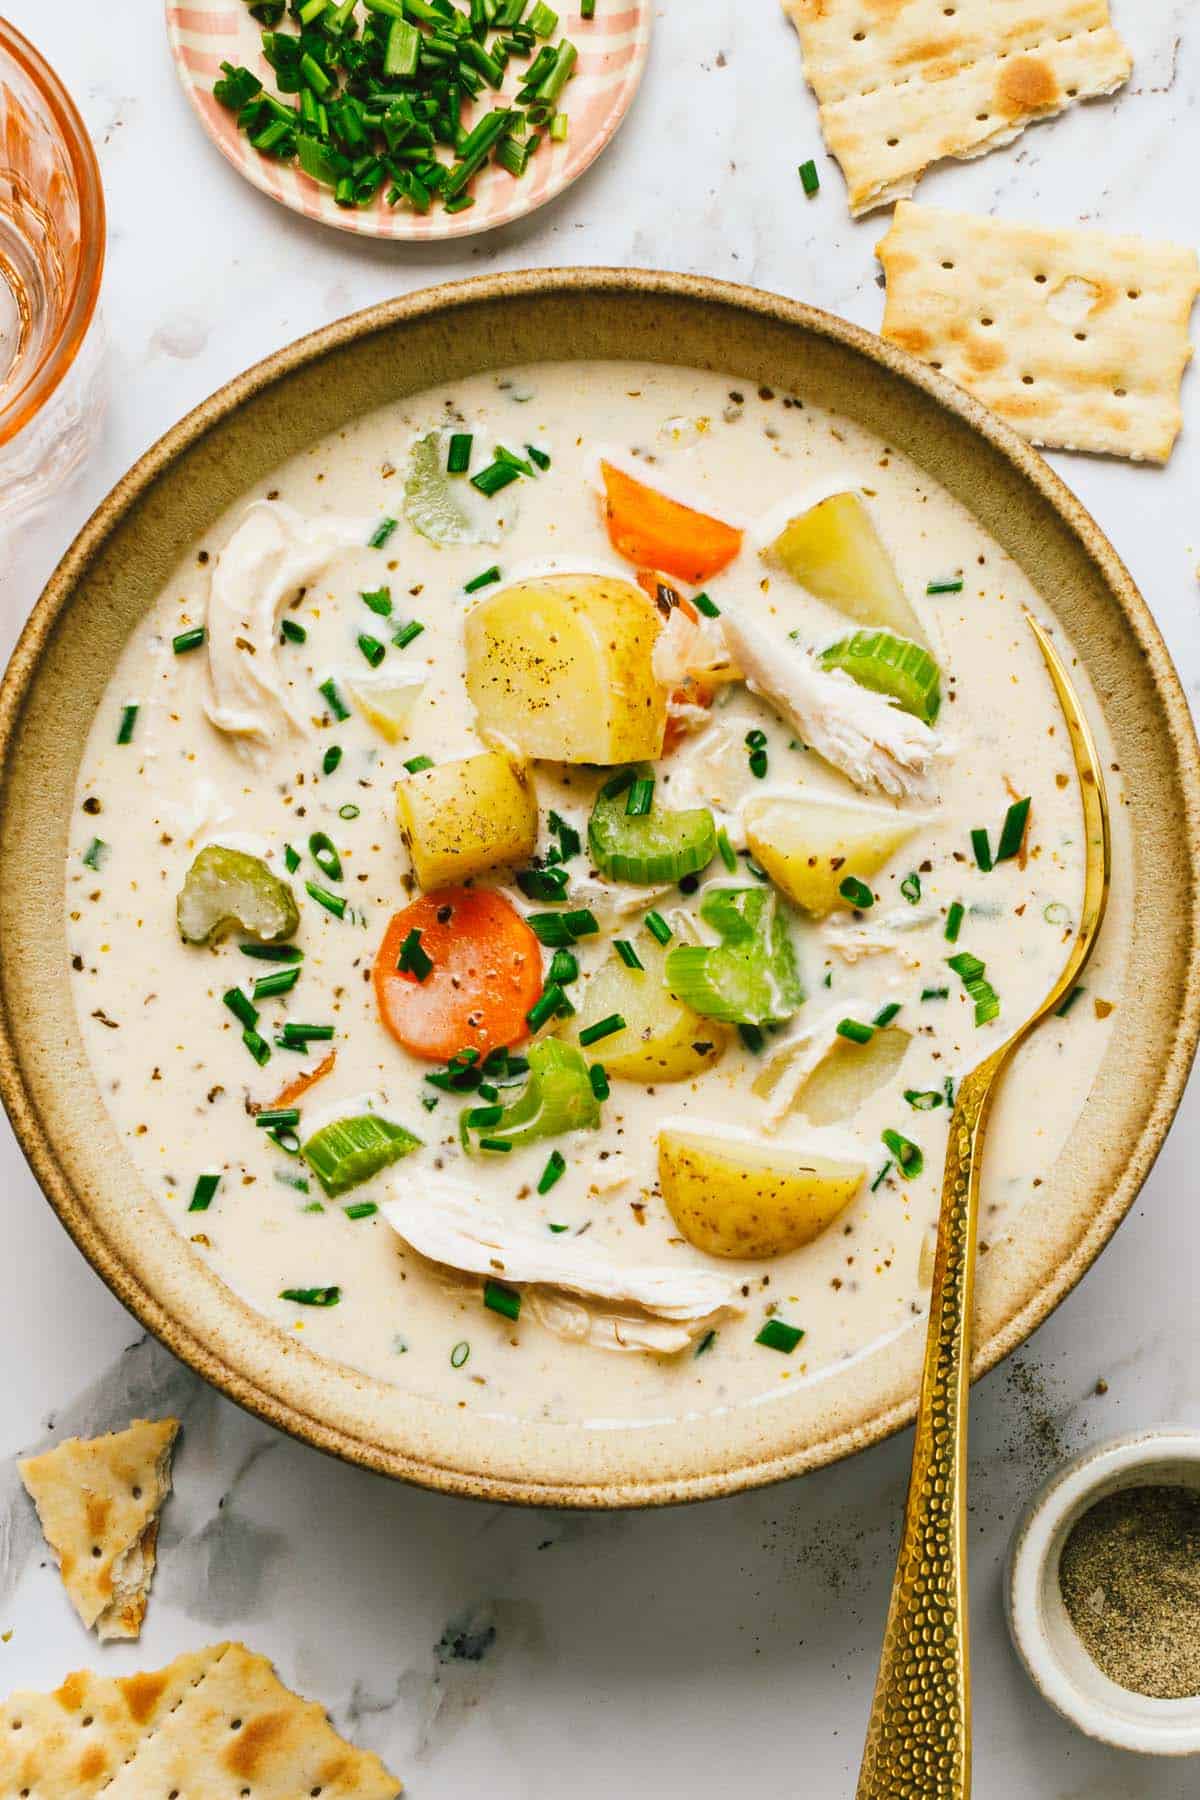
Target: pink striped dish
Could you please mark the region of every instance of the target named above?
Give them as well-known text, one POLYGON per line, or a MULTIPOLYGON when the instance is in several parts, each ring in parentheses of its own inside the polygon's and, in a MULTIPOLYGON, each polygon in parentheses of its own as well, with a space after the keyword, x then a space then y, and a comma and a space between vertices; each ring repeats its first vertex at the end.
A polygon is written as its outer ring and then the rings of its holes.
MULTIPOLYGON (((261 31, 242 0, 213 0, 192 4, 166 0, 166 22, 175 64, 185 91, 204 128, 229 162, 261 191, 304 216, 344 231, 385 239, 420 242, 466 236, 512 222, 554 198, 581 175, 612 139, 635 95, 647 58, 652 14, 652 0, 597 0, 595 19, 583 22, 578 0, 559 6, 560 31, 576 44, 580 56, 563 104, 571 122, 566 142, 542 145, 525 176, 516 180, 500 167, 488 166, 474 181, 475 206, 450 216, 438 207, 423 216, 404 206, 390 207, 382 194, 366 209, 344 209, 336 205, 330 190, 302 173, 296 165, 279 163, 254 151, 237 128, 235 116, 215 101, 211 92, 223 61, 249 66, 268 84, 273 74, 261 54, 261 31)), ((489 95, 478 103, 484 108, 492 103, 489 95)))

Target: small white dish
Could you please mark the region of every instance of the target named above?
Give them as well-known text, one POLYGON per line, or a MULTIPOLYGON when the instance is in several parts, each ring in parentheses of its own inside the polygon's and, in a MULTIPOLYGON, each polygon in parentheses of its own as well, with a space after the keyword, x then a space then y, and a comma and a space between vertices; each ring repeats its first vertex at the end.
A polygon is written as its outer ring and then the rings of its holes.
POLYGON ((1149 1755, 1182 1756, 1200 1754, 1200 1696, 1165 1701, 1125 1690, 1102 1673, 1076 1634, 1064 1605, 1058 1581, 1061 1551, 1074 1525, 1097 1501, 1117 1491, 1144 1485, 1167 1484, 1200 1489, 1200 1431, 1182 1427, 1146 1431, 1093 1448, 1056 1473, 1030 1503, 1013 1534, 1006 1575, 1006 1603, 1010 1631, 1016 1651, 1038 1691, 1057 1710, 1089 1736, 1116 1747, 1149 1755))

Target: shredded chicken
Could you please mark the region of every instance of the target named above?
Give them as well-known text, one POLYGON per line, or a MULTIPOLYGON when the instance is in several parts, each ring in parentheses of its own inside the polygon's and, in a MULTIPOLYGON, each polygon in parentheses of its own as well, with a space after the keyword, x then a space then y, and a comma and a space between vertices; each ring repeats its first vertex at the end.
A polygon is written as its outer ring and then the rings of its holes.
POLYGON ((694 620, 679 606, 674 606, 656 637, 652 654, 652 671, 656 681, 669 689, 679 688, 692 676, 707 676, 725 680, 737 678, 737 672, 732 668, 728 646, 719 625, 704 618, 694 620))
POLYGON ((393 1197, 380 1208, 389 1225, 419 1254, 440 1265, 530 1289, 530 1308, 554 1330, 620 1349, 649 1349, 666 1353, 683 1348, 725 1313, 743 1311, 738 1280, 706 1269, 619 1265, 586 1240, 575 1237, 552 1237, 496 1218, 465 1186, 445 1176, 427 1175, 418 1188, 409 1175, 393 1186, 393 1197))
POLYGON ((253 754, 306 727, 304 716, 286 694, 277 657, 278 615, 285 601, 314 579, 338 551, 364 541, 361 524, 326 518, 309 519, 283 503, 254 502, 248 508, 213 569, 206 619, 208 658, 212 697, 205 710, 210 721, 253 754))
POLYGON ((722 616, 725 638, 748 686, 775 707, 791 723, 804 742, 861 787, 874 785, 895 798, 913 793, 938 748, 939 739, 928 727, 898 707, 892 699, 858 685, 841 670, 823 671, 808 654, 790 644, 776 642, 768 633, 727 611, 722 616))
POLYGON ((908 940, 912 935, 936 921, 939 915, 928 911, 918 912, 908 908, 886 914, 866 924, 844 925, 834 924, 827 928, 824 937, 825 946, 837 954, 847 963, 852 965, 864 957, 882 954, 896 954, 905 965, 911 968, 919 967, 922 961, 920 953, 908 940))

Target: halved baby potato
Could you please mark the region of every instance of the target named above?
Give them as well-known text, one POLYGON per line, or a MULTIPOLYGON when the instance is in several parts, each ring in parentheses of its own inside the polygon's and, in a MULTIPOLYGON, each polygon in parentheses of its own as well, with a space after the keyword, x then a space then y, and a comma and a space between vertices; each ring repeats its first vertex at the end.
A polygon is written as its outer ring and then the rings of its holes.
POLYGON ((823 917, 835 907, 848 904, 839 893, 840 885, 850 876, 867 882, 915 832, 918 821, 888 809, 797 793, 793 795, 766 795, 749 800, 742 813, 748 843, 757 861, 784 893, 814 917, 823 917))
POLYGON ((818 1156, 792 1146, 762 1145, 702 1133, 667 1129, 659 1133, 658 1171, 663 1198, 682 1235, 699 1250, 718 1257, 756 1259, 784 1254, 816 1239, 852 1200, 866 1175, 865 1166, 818 1156))
POLYGON ((625 1028, 598 1041, 585 1052, 591 1060, 599 1062, 611 1076, 643 1083, 672 1082, 698 1076, 720 1059, 729 1035, 723 1026, 698 1014, 668 991, 663 980, 663 951, 648 933, 641 933, 633 944, 643 968, 629 968, 616 954, 587 980, 582 1008, 571 1022, 571 1036, 578 1042, 578 1031, 618 1013, 625 1021, 625 1028))
POLYGON ((427 892, 459 884, 490 869, 525 861, 532 853, 537 839, 538 817, 536 798, 529 772, 501 753, 489 751, 463 759, 451 761, 408 775, 397 784, 396 797, 398 825, 420 886, 427 892))
POLYGON ((656 759, 662 752, 668 690, 653 679, 651 654, 661 625, 654 605, 638 587, 617 577, 593 575, 561 575, 532 579, 504 588, 476 606, 466 618, 466 682, 484 737, 513 744, 527 756, 570 763, 612 764, 656 759))
POLYGON ((903 592, 889 556, 861 497, 853 491, 833 495, 790 520, 778 537, 761 551, 762 560, 783 570, 811 593, 861 623, 886 628, 925 647, 927 640, 914 611, 903 592))

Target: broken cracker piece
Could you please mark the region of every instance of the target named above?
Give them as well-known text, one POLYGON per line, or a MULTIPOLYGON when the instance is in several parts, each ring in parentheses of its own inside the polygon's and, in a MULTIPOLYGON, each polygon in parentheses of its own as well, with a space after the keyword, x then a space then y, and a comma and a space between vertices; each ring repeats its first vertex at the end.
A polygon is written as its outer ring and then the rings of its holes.
POLYGON ((1110 23, 1108 0, 961 0, 949 8, 939 0, 782 0, 800 39, 805 76, 816 94, 823 136, 846 177, 850 210, 855 216, 910 194, 923 171, 941 158, 972 158, 1014 140, 1028 124, 1061 111, 1074 100, 1110 94, 1127 80, 1132 67, 1128 50, 1110 23))
POLYGON ((1180 382, 1191 355, 1188 320, 1200 283, 1200 258, 1189 248, 1090 229, 1036 227, 901 202, 877 253, 886 271, 887 289, 882 335, 956 380, 1035 444, 1166 462, 1181 426, 1180 382))
POLYGON ((395 1800, 402 1788, 377 1757, 343 1742, 319 1705, 300 1699, 278 1681, 269 1662, 236 1643, 224 1643, 182 1656, 164 1669, 115 1680, 84 1671, 71 1675, 54 1694, 16 1693, 0 1705, 0 1797, 28 1792, 39 1800, 146 1800, 150 1796, 232 1796, 251 1792, 256 1800, 290 1800, 319 1792, 325 1800, 395 1800))
POLYGON ((171 1487, 171 1454, 180 1426, 176 1418, 158 1421, 136 1421, 127 1429, 94 1439, 68 1439, 48 1452, 19 1462, 20 1476, 36 1507, 45 1537, 57 1560, 65 1589, 86 1628, 95 1628, 101 1641, 138 1637, 154 1570, 159 1511, 171 1487))

